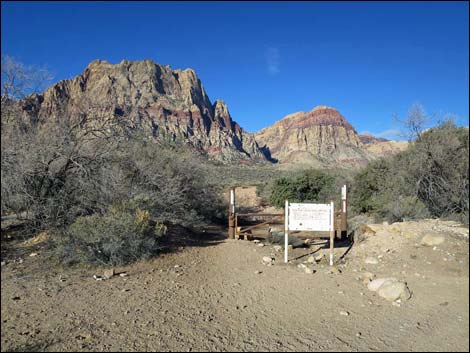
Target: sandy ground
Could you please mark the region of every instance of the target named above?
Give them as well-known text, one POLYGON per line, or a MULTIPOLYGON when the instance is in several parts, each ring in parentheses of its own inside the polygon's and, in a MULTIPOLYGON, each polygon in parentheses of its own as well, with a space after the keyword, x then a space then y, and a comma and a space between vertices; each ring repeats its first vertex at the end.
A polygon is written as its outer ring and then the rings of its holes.
POLYGON ((42 254, 40 244, 18 247, 14 242, 2 247, 1 289, 1 351, 43 350, 48 351, 117 351, 308 351, 319 350, 360 351, 469 351, 469 254, 468 239, 448 232, 445 243, 434 248, 419 245, 419 233, 414 237, 394 227, 392 234, 376 226, 377 234, 349 248, 346 243, 336 248, 337 269, 342 273, 331 273, 325 258, 313 267, 316 273, 308 274, 296 266, 312 254, 329 253, 321 244, 290 252, 291 264, 282 264, 282 252, 276 252, 271 245, 259 246, 253 242, 241 240, 226 240, 220 230, 208 230, 192 237, 186 245, 150 261, 116 269, 128 273, 125 277, 115 276, 107 281, 95 281, 92 274, 102 274, 102 269, 63 269, 52 267, 42 254), (407 283, 414 296, 398 307, 368 290, 360 275, 367 271, 382 276, 396 276, 407 283), (268 266, 262 263, 262 256, 275 257, 274 265, 268 266), (378 264, 364 264, 365 256, 376 256, 378 264), (25 260, 21 263, 13 260, 18 256, 25 260), (39 252, 39 256, 27 256, 34 251, 39 252))

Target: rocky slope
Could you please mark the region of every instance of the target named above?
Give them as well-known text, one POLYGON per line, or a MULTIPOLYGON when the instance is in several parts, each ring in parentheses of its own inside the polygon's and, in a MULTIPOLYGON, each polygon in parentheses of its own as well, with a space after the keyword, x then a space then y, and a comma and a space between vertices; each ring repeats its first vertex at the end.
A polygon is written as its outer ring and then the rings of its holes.
POLYGON ((193 69, 175 70, 148 60, 132 62, 124 60, 116 66, 105 61, 96 60, 89 64, 83 73, 70 80, 63 80, 47 89, 42 95, 33 95, 23 102, 23 111, 43 121, 52 120, 66 113, 72 115, 81 116, 90 110, 99 111, 102 116, 107 115, 117 119, 126 118, 133 126, 143 128, 144 133, 158 139, 164 139, 188 144, 199 151, 219 160, 240 160, 263 161, 267 159, 264 153, 259 147, 252 134, 246 132, 232 119, 225 103, 219 100, 212 104, 193 69))
POLYGON ((406 149, 409 144, 405 141, 394 141, 388 140, 384 138, 378 138, 369 134, 360 134, 359 137, 363 144, 363 148, 370 154, 374 157, 384 157, 391 156, 397 153, 406 149))
POLYGON ((378 139, 372 136, 360 136, 347 120, 334 108, 323 106, 318 106, 309 112, 298 112, 285 117, 273 125, 262 130, 256 134, 256 138, 260 145, 264 145, 275 159, 282 163, 299 163, 320 166, 335 163, 345 166, 355 166, 367 163, 368 161, 378 157, 395 153, 402 149, 405 145, 401 144, 395 145, 394 142, 383 139, 378 139))

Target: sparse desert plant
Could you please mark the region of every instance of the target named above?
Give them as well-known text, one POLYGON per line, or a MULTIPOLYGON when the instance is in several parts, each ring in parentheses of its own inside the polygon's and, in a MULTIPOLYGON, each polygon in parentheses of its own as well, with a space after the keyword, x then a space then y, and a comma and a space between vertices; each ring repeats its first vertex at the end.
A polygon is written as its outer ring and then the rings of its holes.
POLYGON ((60 261, 66 264, 73 264, 77 263, 107 265, 123 265, 141 259, 147 259, 157 254, 161 247, 161 238, 166 234, 166 226, 157 219, 151 219, 149 211, 137 209, 134 213, 115 209, 104 216, 94 215, 83 217, 79 217, 57 238, 56 254, 60 261))

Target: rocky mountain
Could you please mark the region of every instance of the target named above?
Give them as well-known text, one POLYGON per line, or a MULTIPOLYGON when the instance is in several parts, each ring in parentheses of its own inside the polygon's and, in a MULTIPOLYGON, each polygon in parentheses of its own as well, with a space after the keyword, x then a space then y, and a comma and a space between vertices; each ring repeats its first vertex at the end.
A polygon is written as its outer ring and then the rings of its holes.
POLYGON ((325 106, 318 106, 309 112, 299 112, 288 115, 271 126, 256 133, 256 139, 260 145, 264 145, 269 151, 272 157, 283 163, 297 163, 318 166, 323 166, 335 164, 345 166, 355 166, 364 164, 373 159, 381 156, 393 154, 403 149, 404 145, 400 144, 396 145, 391 141, 376 138, 370 135, 359 135, 347 120, 336 109, 325 106))
POLYGON ((23 113, 43 123, 56 121, 66 114, 80 119, 83 115, 99 112, 99 115, 122 120, 152 138, 186 144, 214 159, 225 161, 254 162, 278 161, 282 163, 296 163, 322 167, 336 162, 346 166, 359 166, 379 156, 391 155, 405 148, 406 144, 376 138, 370 135, 359 135, 347 120, 334 108, 319 106, 308 112, 300 112, 288 115, 279 121, 255 134, 245 131, 232 119, 227 106, 222 100, 211 102, 200 80, 193 69, 175 70, 149 60, 137 61, 124 60, 118 64, 111 64, 105 61, 97 60, 90 63, 83 73, 71 79, 59 81, 39 95, 34 94, 21 102, 23 113))
POLYGON ((101 114, 110 114, 117 119, 124 118, 143 129, 146 134, 157 139, 164 139, 188 144, 197 150, 219 160, 231 160, 264 161, 268 159, 255 140, 254 135, 243 130, 232 118, 225 103, 218 99, 213 105, 193 69, 175 70, 148 60, 131 62, 124 60, 120 63, 114 65, 105 61, 97 60, 90 63, 84 72, 74 78, 58 82, 40 95, 33 95, 23 102, 23 109, 26 113, 44 121, 59 118, 64 112, 77 115, 84 114, 92 107, 100 110, 101 114))

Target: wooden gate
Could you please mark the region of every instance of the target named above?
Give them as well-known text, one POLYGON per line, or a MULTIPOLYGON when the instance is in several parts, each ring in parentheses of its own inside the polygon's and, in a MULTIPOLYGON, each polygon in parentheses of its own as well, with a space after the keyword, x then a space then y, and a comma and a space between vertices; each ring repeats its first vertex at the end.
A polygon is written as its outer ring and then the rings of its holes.
MULTIPOLYGON (((231 188, 229 192, 229 218, 228 237, 232 239, 238 239, 241 237, 246 240, 250 240, 252 238, 251 231, 257 228, 272 224, 284 224, 285 213, 273 213, 269 214, 265 213, 236 213, 236 199, 235 188, 231 188), (241 223, 241 218, 253 218, 257 220, 263 220, 262 222, 243 226, 241 223)), ((335 236, 339 239, 345 239, 347 235, 347 198, 346 185, 344 185, 341 190, 341 209, 335 212, 335 236)))

